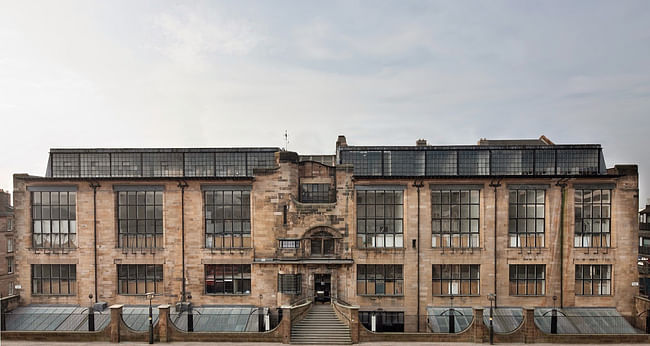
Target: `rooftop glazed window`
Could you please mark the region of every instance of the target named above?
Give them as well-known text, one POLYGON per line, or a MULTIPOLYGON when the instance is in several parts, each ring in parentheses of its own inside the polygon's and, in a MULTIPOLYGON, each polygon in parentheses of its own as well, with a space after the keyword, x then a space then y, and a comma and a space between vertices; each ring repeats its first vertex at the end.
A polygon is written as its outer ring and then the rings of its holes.
POLYGON ((573 176, 606 174, 602 152, 599 145, 555 145, 551 146, 515 145, 511 146, 503 145, 494 146, 482 145, 481 146, 415 147, 341 147, 338 159, 341 164, 351 164, 354 168, 354 175, 361 176, 490 176, 547 175, 573 176))
POLYGON ((50 155, 47 176, 60 178, 85 177, 252 177, 255 169, 268 169, 275 168, 275 152, 280 149, 274 148, 252 148, 248 149, 233 148, 229 149, 52 149, 50 155))

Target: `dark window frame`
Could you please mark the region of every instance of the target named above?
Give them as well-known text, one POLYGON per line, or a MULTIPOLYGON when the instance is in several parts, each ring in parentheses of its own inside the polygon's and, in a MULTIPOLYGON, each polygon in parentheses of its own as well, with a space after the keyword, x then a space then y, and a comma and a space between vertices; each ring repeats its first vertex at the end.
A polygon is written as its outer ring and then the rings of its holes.
POLYGON ((511 264, 509 267, 509 296, 545 296, 546 290, 546 275, 545 271, 546 267, 544 264, 511 264))
POLYGON ((371 330, 371 318, 373 314, 376 316, 376 332, 404 332, 404 312, 398 311, 359 311, 359 320, 366 329, 371 330))
POLYGON ((31 211, 31 216, 32 246, 33 250, 72 250, 78 247, 77 240, 76 195, 76 191, 71 191, 64 190, 60 191, 30 191, 31 211), (59 203, 65 198, 65 203, 59 203), (49 243, 49 247, 45 245, 49 243))
POLYGON ((613 189, 583 189, 577 188, 574 192, 574 248, 607 248, 611 247, 611 240, 612 224, 611 222, 613 189), (586 191, 590 194, 589 201, 587 202, 587 196, 586 191), (603 201, 603 196, 607 196, 607 201, 603 201), (598 194, 598 201, 595 200, 598 194))
POLYGON ((404 285, 403 264, 357 264, 357 296, 404 296, 404 285), (392 293, 388 293, 391 286, 393 288, 392 293))
POLYGON ((72 296, 76 295, 76 264, 31 264, 31 296, 72 296), (58 286, 58 293, 53 292, 55 285, 58 286), (49 292, 45 292, 46 287, 49 287, 49 292), (62 293, 64 288, 66 293, 62 293))
POLYGON ((163 224, 164 202, 163 191, 142 191, 116 191, 116 211, 118 242, 117 247, 124 249, 160 249, 164 248, 164 231, 163 224))
POLYGON ((480 264, 432 264, 432 296, 480 296, 480 264), (454 284, 458 291, 454 293, 454 284), (465 288, 470 291, 468 293, 465 288))
POLYGON ((327 183, 302 183, 299 185, 300 189, 300 202, 305 203, 331 203, 335 201, 333 198, 333 191, 331 184, 327 183))
POLYGON ((545 233, 546 222, 545 218, 546 206, 546 190, 542 189, 510 189, 509 192, 508 232, 509 238, 508 247, 513 248, 545 248, 545 233))
POLYGON ((164 294, 164 281, 163 264, 117 264, 118 282, 118 295, 133 296, 145 295, 146 294, 152 292, 156 294, 164 294), (135 284, 135 292, 130 292, 130 284, 135 284), (153 285, 153 291, 149 289, 149 285, 153 285))
POLYGON ((431 246, 434 248, 478 248, 480 245, 480 189, 470 189, 440 190, 436 189, 431 191, 431 216, 432 242, 431 246))
POLYGON ((250 190, 236 190, 203 190, 205 239, 205 248, 216 249, 247 249, 251 248, 251 211, 250 190))
POLYGON ((251 287, 251 264, 204 264, 204 295, 250 295, 252 290, 251 287), (212 287, 208 284, 212 281, 212 287), (220 285, 222 289, 218 289, 220 285))
POLYGON ((278 274, 278 292, 283 294, 298 295, 302 294, 302 274, 278 274))
POLYGON ((576 296, 612 296, 612 264, 577 264, 575 267, 575 292, 576 296), (605 291, 608 293, 601 293, 605 291))
POLYGON ((404 204, 403 199, 404 191, 400 190, 391 190, 378 189, 374 190, 357 190, 356 195, 357 247, 369 249, 378 248, 404 248, 404 235, 403 231, 404 221, 404 204), (390 239, 392 245, 388 247, 386 239, 390 239))

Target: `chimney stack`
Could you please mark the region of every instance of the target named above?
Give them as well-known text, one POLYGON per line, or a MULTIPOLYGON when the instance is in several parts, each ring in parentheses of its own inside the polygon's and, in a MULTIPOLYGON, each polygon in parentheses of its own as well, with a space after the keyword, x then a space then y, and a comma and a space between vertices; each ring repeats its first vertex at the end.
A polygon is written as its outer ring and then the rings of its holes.
POLYGON ((427 140, 425 139, 417 139, 416 142, 416 146, 420 147, 421 146, 427 146, 427 140))

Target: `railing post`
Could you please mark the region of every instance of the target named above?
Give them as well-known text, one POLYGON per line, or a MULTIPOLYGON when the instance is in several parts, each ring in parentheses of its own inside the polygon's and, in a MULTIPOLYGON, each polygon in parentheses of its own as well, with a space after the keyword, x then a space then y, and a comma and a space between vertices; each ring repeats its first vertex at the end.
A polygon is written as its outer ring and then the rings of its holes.
POLYGON ((557 321, 558 323, 557 309, 553 308, 552 310, 551 319, 551 334, 557 334, 557 321))
POLYGON ((94 307, 91 305, 88 309, 88 330, 91 331, 95 331, 95 324, 94 307))
POLYGON ((110 314, 111 318, 110 323, 110 343, 120 343, 120 335, 121 317, 123 308, 123 304, 117 304, 110 306, 110 314))
POLYGON ((353 344, 359 343, 359 307, 357 306, 352 306, 354 307, 350 307, 350 332, 351 340, 353 344))
POLYGON ((650 334, 650 309, 649 309, 647 310, 646 311, 646 321, 645 330, 646 334, 650 334))
POLYGON ((291 339, 291 323, 292 325, 291 318, 291 307, 289 306, 283 306, 281 307, 282 311, 282 321, 280 322, 282 325, 282 343, 285 344, 289 344, 291 339))
POLYGON ((169 331, 168 327, 169 317, 170 305, 165 304, 158 306, 159 313, 158 328, 159 338, 160 342, 169 342, 169 331))
POLYGON ((454 309, 452 308, 453 309, 449 309, 449 328, 448 332, 451 333, 455 333, 455 322, 454 309))
POLYGON ((485 327, 483 321, 483 314, 484 310, 483 307, 473 307, 473 316, 474 316, 473 320, 474 338, 473 343, 483 343, 485 332, 485 327))

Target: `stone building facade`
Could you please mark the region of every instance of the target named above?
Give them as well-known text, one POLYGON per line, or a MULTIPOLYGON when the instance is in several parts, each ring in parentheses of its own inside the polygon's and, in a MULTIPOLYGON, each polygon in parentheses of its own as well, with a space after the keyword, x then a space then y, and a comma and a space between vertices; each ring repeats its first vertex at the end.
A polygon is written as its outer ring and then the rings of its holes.
POLYGON ((5 297, 13 295, 16 282, 15 246, 14 239, 14 226, 13 209, 11 205, 11 197, 9 193, 0 189, 0 296, 5 297))
POLYGON ((633 297, 638 294, 636 265, 638 246, 638 176, 636 166, 618 166, 606 170, 600 145, 555 145, 544 137, 533 141, 482 141, 472 146, 430 146, 420 139, 415 147, 350 147, 340 135, 334 155, 304 156, 274 148, 223 149, 52 149, 45 177, 14 174, 16 263, 23 304, 87 304, 93 301, 143 305, 145 292, 155 292, 154 304, 171 304, 191 298, 193 305, 247 305, 279 307, 306 297, 337 298, 359 306, 361 312, 379 311, 407 331, 423 328, 427 307, 454 306, 460 307, 489 306, 488 294, 495 293, 497 306, 616 307, 623 316, 633 315, 633 297))

